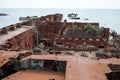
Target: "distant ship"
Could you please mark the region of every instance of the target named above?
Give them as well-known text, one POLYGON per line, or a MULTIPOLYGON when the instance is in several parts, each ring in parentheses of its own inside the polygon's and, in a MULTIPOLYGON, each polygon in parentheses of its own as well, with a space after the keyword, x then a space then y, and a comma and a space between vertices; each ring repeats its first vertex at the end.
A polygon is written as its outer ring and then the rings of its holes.
POLYGON ((71 19, 79 19, 81 18, 76 16, 78 16, 78 14, 70 13, 72 14, 68 14, 68 18, 71 19))

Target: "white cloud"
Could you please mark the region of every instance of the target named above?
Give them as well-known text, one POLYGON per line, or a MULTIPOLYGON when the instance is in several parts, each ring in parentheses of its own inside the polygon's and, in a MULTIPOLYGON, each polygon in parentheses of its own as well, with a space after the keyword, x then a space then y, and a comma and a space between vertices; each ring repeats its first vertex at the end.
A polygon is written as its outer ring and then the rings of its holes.
POLYGON ((1 0, 0 3, 0 8, 111 8, 120 9, 120 0, 1 0))

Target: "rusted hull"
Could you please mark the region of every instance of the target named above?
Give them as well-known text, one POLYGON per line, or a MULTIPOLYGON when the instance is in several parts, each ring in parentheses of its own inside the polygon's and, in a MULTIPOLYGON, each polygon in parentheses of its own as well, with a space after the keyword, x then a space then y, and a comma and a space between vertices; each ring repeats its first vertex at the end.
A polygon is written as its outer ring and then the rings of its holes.
MULTIPOLYGON (((115 64, 120 65, 120 58, 119 60, 120 55, 118 55, 117 54, 118 58, 112 58, 104 57, 108 59, 101 59, 102 57, 95 56, 93 57, 88 58, 89 56, 85 57, 81 57, 85 54, 93 54, 98 50, 102 48, 103 49, 107 51, 105 52, 110 52, 109 48, 108 50, 109 44, 108 42, 109 38, 109 28, 102 28, 102 32, 99 34, 102 34, 102 37, 84 37, 84 33, 82 36, 76 37, 67 37, 63 35, 63 31, 64 32, 66 28, 70 28, 75 25, 76 26, 78 26, 79 30, 85 29, 84 28, 84 26, 88 24, 92 25, 97 27, 95 28, 99 28, 99 23, 82 23, 76 22, 74 23, 65 21, 61 22, 62 18, 62 14, 52 14, 54 15, 50 15, 44 16, 24 22, 14 24, 0 29, 0 74, 5 75, 1 73, 4 71, 7 73, 7 70, 4 69, 12 70, 10 69, 17 71, 17 73, 13 74, 14 73, 7 74, 5 77, 3 80, 11 79, 12 80, 34 80, 32 79, 38 80, 36 79, 45 80, 107 80, 107 76, 105 74, 109 73, 114 72, 108 65, 111 64, 115 64), (25 70, 25 72, 18 64, 19 63, 23 62, 26 60, 31 61, 32 59, 41 60, 53 60, 50 63, 54 63, 58 61, 65 61, 67 62, 66 71, 65 73, 60 73, 52 71, 51 72, 43 70, 38 71, 30 70, 25 70), (40 43, 43 43, 44 47, 45 48, 39 49, 37 53, 34 52, 33 48, 39 46, 40 43), (76 51, 80 51, 80 53, 75 54, 77 53, 71 52, 72 53, 67 52, 64 54, 62 54, 62 51, 70 51, 68 50, 76 51), (94 46, 94 48, 87 48, 88 44, 94 46), (17 62, 17 67, 16 68, 16 64, 17 62), (23 71, 19 71, 22 69, 23 71), (8 77, 7 78, 6 76, 10 76, 8 77), (80 54, 83 53, 83 55, 80 54), (59 51, 61 52, 56 52, 59 51)), ((43 66, 50 69, 51 65, 53 68, 53 65, 53 64, 47 64, 43 66)), ((116 52, 119 54, 120 51, 113 50, 113 53, 116 52)), ((103 56, 105 54, 99 54, 100 56, 102 55, 103 56)), ((29 67, 31 64, 27 63, 29 67)), ((118 68, 117 72, 120 73, 118 68)), ((120 77, 116 76, 118 77, 117 79, 120 77)))

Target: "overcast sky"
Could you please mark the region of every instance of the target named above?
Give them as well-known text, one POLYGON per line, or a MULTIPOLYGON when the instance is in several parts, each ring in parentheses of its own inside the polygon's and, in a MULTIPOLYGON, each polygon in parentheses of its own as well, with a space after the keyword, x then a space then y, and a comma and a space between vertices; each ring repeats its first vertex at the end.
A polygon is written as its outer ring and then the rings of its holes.
POLYGON ((120 0, 0 0, 0 8, 95 8, 110 9, 120 9, 120 0))

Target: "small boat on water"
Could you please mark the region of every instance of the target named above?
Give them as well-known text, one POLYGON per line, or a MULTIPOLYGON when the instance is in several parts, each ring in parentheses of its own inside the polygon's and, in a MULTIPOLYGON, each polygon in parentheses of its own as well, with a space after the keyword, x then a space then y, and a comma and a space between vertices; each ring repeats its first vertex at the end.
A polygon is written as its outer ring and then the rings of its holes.
POLYGON ((89 18, 84 18, 84 20, 89 20, 89 18))
POLYGON ((68 14, 68 17, 77 17, 78 14, 70 13, 72 14, 68 14))
POLYGON ((79 19, 81 18, 76 16, 78 16, 78 14, 70 13, 72 14, 68 14, 68 18, 71 19, 79 19))

